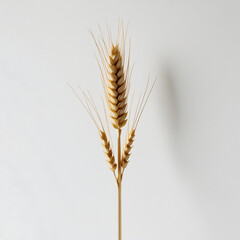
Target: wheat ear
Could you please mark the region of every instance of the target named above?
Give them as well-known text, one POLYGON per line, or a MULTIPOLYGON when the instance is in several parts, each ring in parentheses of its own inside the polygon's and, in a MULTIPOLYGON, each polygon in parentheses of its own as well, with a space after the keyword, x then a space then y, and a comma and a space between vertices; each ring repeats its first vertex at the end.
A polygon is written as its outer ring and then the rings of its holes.
POLYGON ((102 140, 102 144, 105 150, 105 154, 107 158, 107 162, 109 163, 110 167, 110 168, 114 173, 117 167, 117 165, 115 161, 115 157, 114 157, 110 142, 108 140, 106 133, 104 131, 100 131, 100 137, 102 140))
POLYGON ((77 97, 79 101, 83 106, 93 121, 97 129, 102 142, 102 147, 103 145, 105 156, 106 154, 106 159, 109 165, 110 170, 112 171, 116 179, 115 171, 117 167, 117 166, 113 152, 110 141, 108 139, 107 134, 104 127, 96 107, 93 100, 89 94, 89 98, 83 90, 82 93, 83 97, 84 95, 84 99, 85 101, 84 102, 70 84, 68 84, 69 86, 77 97), (97 117, 97 120, 96 118, 93 113, 94 112, 97 117), (99 124, 97 121, 98 118, 99 122, 99 124))
POLYGON ((133 144, 135 136, 135 129, 132 129, 128 134, 127 140, 124 147, 122 157, 121 164, 123 168, 123 170, 126 168, 129 162, 128 160, 131 154, 130 152, 133 146, 133 144))
POLYGON ((122 152, 121 165, 123 167, 123 171, 127 166, 129 162, 129 158, 131 154, 131 149, 132 149, 135 138, 135 135, 138 124, 142 114, 144 110, 150 95, 151 95, 152 90, 156 82, 156 78, 154 81, 148 93, 147 92, 149 84, 149 78, 142 98, 141 99, 141 95, 140 95, 136 110, 133 122, 133 125, 130 131, 128 131, 126 141, 122 152))
POLYGON ((116 46, 112 45, 110 52, 108 66, 109 67, 107 71, 108 71, 108 98, 109 102, 110 114, 112 121, 113 126, 118 129, 123 127, 126 124, 127 120, 127 114, 126 109, 127 105, 126 88, 126 81, 124 75, 122 60, 122 56, 119 49, 119 47, 116 43, 116 46))
POLYGON ((99 52, 100 58, 102 62, 102 67, 99 63, 99 65, 101 72, 102 81, 104 89, 110 116, 112 125, 116 129, 120 129, 126 125, 127 121, 127 100, 129 89, 129 80, 131 73, 129 69, 129 61, 130 57, 128 55, 128 61, 125 68, 124 66, 125 60, 125 42, 126 32, 125 34, 122 28, 122 38, 121 42, 117 39, 116 43, 110 42, 108 48, 103 36, 100 28, 101 36, 102 36, 101 40, 97 41, 93 34, 91 33, 95 43, 99 52))

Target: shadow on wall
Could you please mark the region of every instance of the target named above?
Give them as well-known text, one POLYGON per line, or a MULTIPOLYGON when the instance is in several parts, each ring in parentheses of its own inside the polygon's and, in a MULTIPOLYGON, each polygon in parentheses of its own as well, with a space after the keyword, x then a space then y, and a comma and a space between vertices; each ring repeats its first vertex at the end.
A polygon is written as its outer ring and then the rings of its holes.
POLYGON ((160 105, 160 116, 164 124, 166 133, 173 156, 175 166, 182 177, 188 182, 189 180, 193 185, 195 181, 201 184, 203 183, 201 167, 205 167, 203 162, 211 160, 210 158, 205 159, 209 152, 208 143, 205 138, 204 132, 208 132, 208 127, 210 126, 204 124, 204 117, 202 114, 204 106, 198 99, 203 98, 201 91, 204 89, 198 89, 195 81, 188 76, 174 68, 166 64, 161 69, 161 79, 159 99, 160 105), (199 164, 200 159, 203 165, 199 164))
POLYGON ((166 122, 168 123, 169 129, 171 129, 173 134, 178 132, 180 126, 179 125, 180 118, 179 113, 180 115, 180 109, 179 102, 177 94, 176 83, 174 79, 173 73, 170 69, 169 67, 165 67, 162 72, 162 76, 163 76, 162 80, 161 89, 161 94, 159 94, 161 103, 161 107, 163 108, 163 113, 166 118, 166 122))
MULTIPOLYGON (((174 185, 176 193, 181 189, 186 189, 186 195, 182 193, 181 196, 175 195, 179 198, 172 202, 172 206, 178 205, 178 201, 189 202, 194 201, 193 208, 189 205, 184 203, 179 205, 183 212, 191 211, 191 215, 185 218, 186 222, 191 221, 190 226, 209 225, 208 220, 207 211, 202 217, 202 209, 206 209, 206 203, 204 202, 204 198, 208 198, 208 189, 203 189, 206 187, 204 181, 204 174, 202 174, 202 168, 207 166, 199 164, 200 158, 208 151, 200 141, 205 141, 200 135, 198 139, 198 128, 205 127, 201 125, 201 119, 194 119, 194 108, 196 103, 193 96, 196 89, 190 78, 186 79, 184 74, 179 74, 178 70, 167 65, 164 65, 160 71, 161 78, 159 98, 160 107, 160 116, 165 133, 166 140, 169 146, 170 156, 169 161, 172 161, 173 171, 175 181, 177 181, 174 185), (196 222, 192 222, 189 218, 194 218, 196 222), (199 152, 198 156, 194 155, 199 152)), ((186 227, 183 223, 182 228, 186 227)), ((205 177, 209 179, 209 175, 205 177)), ((190 230, 189 234, 193 233, 190 230)))
POLYGON ((166 134, 169 140, 169 142, 175 153, 178 148, 178 141, 180 140, 181 136, 181 113, 180 98, 178 88, 177 80, 174 75, 175 75, 173 71, 170 67, 165 65, 164 67, 161 67, 160 74, 161 78, 159 90, 160 93, 158 94, 159 98, 160 108, 160 116, 165 128, 166 134))
POLYGON ((161 79, 159 99, 160 105, 160 116, 163 122, 172 152, 174 156, 175 164, 181 174, 185 177, 192 177, 200 181, 201 175, 197 176, 199 169, 198 161, 203 159, 205 152, 207 156, 209 150, 205 138, 204 132, 208 132, 209 125, 204 124, 205 120, 203 114, 204 105, 201 99, 203 97, 202 93, 203 89, 198 89, 195 79, 190 79, 190 77, 170 66, 165 64, 161 69, 161 79))
POLYGON ((204 219, 204 224, 208 231, 212 239, 228 239, 228 234, 232 233, 234 237, 240 236, 240 231, 236 231, 236 222, 240 223, 240 207, 239 209, 240 195, 238 190, 240 179, 238 171, 240 166, 239 155, 239 142, 235 141, 239 138, 239 123, 237 123, 238 116, 236 111, 237 103, 233 100, 231 92, 227 92, 229 85, 227 81, 219 85, 219 78, 214 78, 206 75, 205 78, 198 74, 199 68, 193 69, 172 68, 166 65, 161 70, 161 77, 160 91, 159 95, 161 120, 163 119, 164 125, 174 156, 174 166, 179 174, 189 192, 193 198, 204 219), (222 231, 216 231, 216 229, 222 229, 222 231))

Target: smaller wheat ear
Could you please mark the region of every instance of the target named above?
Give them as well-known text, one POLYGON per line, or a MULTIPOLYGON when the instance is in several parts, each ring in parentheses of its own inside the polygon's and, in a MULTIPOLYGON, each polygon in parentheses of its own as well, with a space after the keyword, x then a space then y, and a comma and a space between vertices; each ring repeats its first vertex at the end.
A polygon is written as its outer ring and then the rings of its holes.
POLYGON ((117 167, 117 166, 111 145, 110 141, 109 141, 105 130, 99 114, 92 98, 90 94, 88 98, 87 94, 83 91, 81 89, 84 98, 85 100, 85 104, 80 97, 70 84, 68 83, 69 86, 74 93, 77 97, 79 101, 87 112, 93 121, 99 133, 100 139, 101 137, 102 144, 104 148, 104 152, 106 156, 108 164, 109 164, 110 168, 110 169, 113 173, 116 180, 116 176, 115 171, 117 167), (96 115, 100 123, 100 127, 99 125, 96 120, 96 119, 91 109, 92 108, 96 115))

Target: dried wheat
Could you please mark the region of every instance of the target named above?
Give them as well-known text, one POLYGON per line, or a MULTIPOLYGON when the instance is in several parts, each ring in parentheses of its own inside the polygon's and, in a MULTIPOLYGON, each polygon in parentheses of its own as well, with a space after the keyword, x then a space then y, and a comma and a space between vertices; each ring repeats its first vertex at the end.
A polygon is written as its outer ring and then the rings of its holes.
POLYGON ((123 171, 126 168, 129 162, 128 160, 131 154, 130 152, 133 146, 132 146, 134 141, 135 135, 135 129, 132 129, 128 135, 127 142, 126 140, 125 146, 123 150, 123 151, 121 162, 121 166, 123 167, 123 171))
POLYGON ((147 103, 149 97, 155 84, 156 80, 156 78, 152 85, 147 95, 147 92, 149 84, 149 78, 143 95, 143 96, 140 95, 134 117, 133 124, 133 125, 130 132, 128 132, 126 142, 123 149, 122 154, 121 165, 123 169, 124 170, 127 166, 129 162, 129 158, 131 154, 131 150, 133 146, 133 143, 135 139, 135 135, 138 124, 145 107, 147 103))
POLYGON ((110 141, 109 141, 102 122, 95 104, 90 94, 89 97, 82 91, 85 101, 85 104, 83 101, 77 93, 72 87, 70 84, 68 84, 69 86, 77 97, 80 102, 88 113, 93 121, 99 133, 100 137, 102 141, 102 144, 104 148, 104 152, 107 158, 107 161, 110 166, 110 170, 112 170, 114 174, 115 178, 115 171, 117 167, 117 166, 113 152, 110 141), (96 115, 99 120, 100 124, 100 127, 96 120, 90 107, 91 106, 96 115))
POLYGON ((117 167, 117 165, 115 161, 115 157, 114 157, 110 142, 108 141, 106 133, 104 131, 101 131, 99 132, 100 136, 101 140, 102 138, 102 144, 104 148, 105 151, 104 152, 107 158, 107 162, 109 163, 110 167, 110 168, 115 174, 115 171, 117 167))
MULTIPOLYGON (((149 78, 148 80, 146 88, 143 95, 140 95, 132 123, 131 129, 129 132, 129 127, 132 102, 130 105, 130 109, 128 113, 128 98, 130 87, 130 80, 133 67, 130 70, 130 51, 127 57, 125 55, 125 46, 127 31, 123 31, 123 24, 119 22, 118 35, 116 42, 113 42, 110 30, 108 29, 109 36, 107 44, 104 39, 103 34, 100 28, 100 38, 96 38, 91 31, 91 34, 98 50, 101 62, 97 61, 100 68, 101 78, 105 95, 107 105, 112 125, 118 131, 117 142, 117 162, 115 161, 115 157, 112 148, 112 144, 108 121, 105 106, 104 109, 109 137, 110 141, 109 141, 98 111, 90 94, 86 95, 83 91, 84 102, 71 86, 70 86, 92 119, 99 133, 107 160, 111 170, 112 170, 118 187, 118 240, 122 240, 121 211, 121 188, 123 173, 128 164, 135 137, 136 130, 140 119, 156 80, 156 78, 152 86, 149 91, 149 78), (128 123, 126 140, 121 154, 121 135, 122 129, 126 124, 128 123), (115 174, 116 169, 118 174, 115 174)), ((129 52, 130 50, 130 44, 129 46, 129 52)))
POLYGON ((125 43, 126 33, 124 32, 122 26, 122 30, 118 29, 122 34, 121 42, 119 36, 114 44, 111 39, 113 38, 109 37, 109 44, 106 43, 103 37, 103 35, 100 28, 101 36, 101 40, 97 41, 93 34, 91 33, 98 50, 102 65, 98 62, 101 72, 101 76, 106 98, 107 103, 112 124, 115 129, 120 129, 126 125, 127 121, 127 101, 129 90, 129 80, 131 76, 132 69, 129 69, 130 55, 128 55, 126 67, 125 64, 125 43))
POLYGON ((126 82, 126 80, 124 74, 122 58, 118 45, 112 45, 110 52, 107 72, 108 74, 108 98, 110 114, 114 128, 118 129, 123 127, 127 122, 127 113, 126 109, 127 105, 126 82))

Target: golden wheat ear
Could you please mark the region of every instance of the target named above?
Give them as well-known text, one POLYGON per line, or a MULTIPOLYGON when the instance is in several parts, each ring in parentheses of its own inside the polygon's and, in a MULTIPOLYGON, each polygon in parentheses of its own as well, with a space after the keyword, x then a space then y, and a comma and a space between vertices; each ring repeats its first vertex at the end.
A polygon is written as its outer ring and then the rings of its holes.
POLYGON ((121 128, 126 124, 127 120, 127 110, 126 112, 127 105, 126 84, 126 80, 124 75, 122 59, 122 56, 120 52, 119 47, 118 45, 112 45, 110 52, 108 66, 108 86, 108 99, 109 105, 110 115, 112 122, 113 127, 117 129, 121 128))
POLYGON ((125 50, 126 32, 124 32, 123 28, 119 31, 119 35, 120 35, 115 43, 113 42, 111 37, 109 37, 109 42, 107 45, 100 28, 101 35, 101 39, 97 40, 91 32, 91 34, 97 47, 102 64, 98 63, 101 71, 101 76, 108 107, 109 113, 111 120, 112 126, 116 129, 120 129, 126 125, 128 112, 127 111, 127 101, 129 89, 129 80, 130 76, 129 63, 129 57, 128 55, 126 67, 125 64, 125 50), (121 37, 121 41, 119 40, 121 37))
POLYGON ((128 160, 131 154, 132 153, 130 153, 133 146, 133 144, 135 136, 135 129, 132 129, 129 133, 127 139, 127 140, 123 149, 122 159, 121 161, 121 165, 123 168, 123 170, 126 168, 129 162, 128 160))
POLYGON ((112 148, 111 143, 108 139, 107 134, 105 130, 101 119, 93 100, 90 95, 88 97, 82 90, 82 94, 83 96, 85 101, 84 102, 70 84, 68 84, 69 86, 77 97, 79 101, 83 106, 93 121, 99 133, 99 135, 102 141, 102 145, 104 149, 104 154, 105 152, 106 159, 110 167, 110 169, 113 173, 116 179, 115 171, 117 167, 117 166, 113 152, 112 148), (94 112, 97 117, 97 118, 96 120, 96 118, 93 113, 94 112), (97 122, 97 119, 100 120, 97 122))
POLYGON ((111 170, 115 173, 115 171, 117 167, 117 165, 115 161, 115 157, 114 157, 110 142, 108 140, 106 133, 104 131, 100 131, 100 137, 102 140, 102 144, 103 146, 105 151, 104 152, 107 158, 107 162, 109 163, 110 169, 111 170))
POLYGON ((156 82, 156 78, 154 81, 148 93, 147 92, 149 84, 149 78, 147 84, 144 94, 141 100, 141 94, 139 98, 139 99, 135 113, 134 119, 133 121, 133 125, 130 131, 128 130, 126 141, 124 146, 122 152, 121 166, 123 167, 123 171, 127 166, 129 162, 129 158, 131 154, 131 149, 132 149, 135 138, 136 130, 140 119, 143 112, 145 108, 152 91, 153 88, 156 82))

